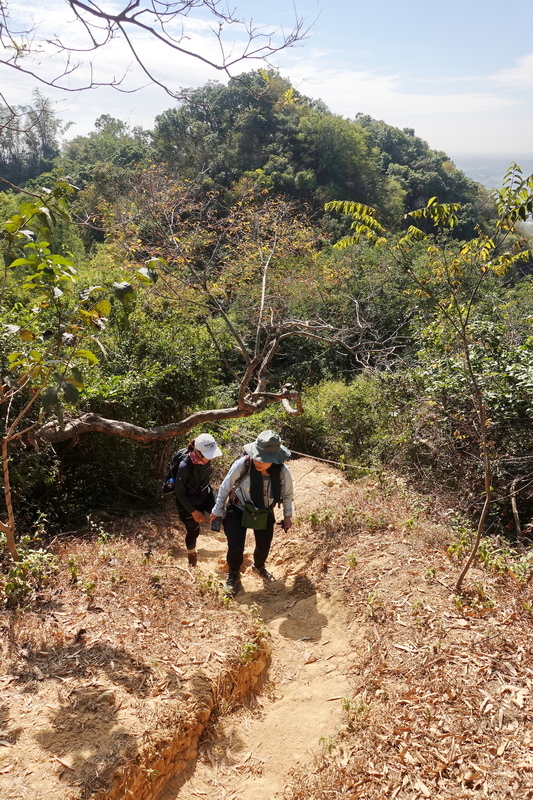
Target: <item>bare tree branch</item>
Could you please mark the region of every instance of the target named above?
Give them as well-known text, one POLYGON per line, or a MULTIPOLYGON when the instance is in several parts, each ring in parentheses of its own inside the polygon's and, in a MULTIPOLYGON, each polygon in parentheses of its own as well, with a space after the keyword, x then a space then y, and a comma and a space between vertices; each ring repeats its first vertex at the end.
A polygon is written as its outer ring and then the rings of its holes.
POLYGON ((277 242, 277 236, 275 236, 269 253, 265 261, 263 251, 260 249, 260 257, 262 264, 262 278, 261 297, 259 311, 259 316, 257 326, 255 349, 255 355, 258 356, 260 345, 260 334, 264 313, 268 274, 268 268, 272 258, 276 250, 277 242))
POLYGON ((522 529, 518 509, 516 500, 517 490, 517 486, 519 479, 517 476, 513 481, 511 487, 511 503, 514 522, 517 535, 518 539, 520 540, 522 536, 522 529))
POLYGON ((53 443, 64 441, 91 432, 103 433, 129 439, 136 442, 147 443, 159 441, 167 441, 186 434, 195 426, 227 419, 251 416, 261 409, 272 403, 285 400, 291 409, 291 413, 295 413, 294 403, 298 414, 301 404, 298 393, 289 386, 285 386, 279 393, 252 393, 243 400, 242 406, 235 406, 228 408, 203 410, 192 414, 179 422, 149 429, 126 422, 107 419, 95 414, 88 413, 64 422, 63 427, 56 421, 47 423, 31 434, 27 441, 32 445, 39 441, 53 443))
POLYGON ((131 0, 115 13, 92 0, 65 0, 65 11, 73 12, 74 18, 68 19, 68 39, 61 34, 48 37, 42 24, 28 25, 19 29, 10 15, 7 3, 0 3, 0 43, 4 51, 0 64, 32 77, 42 84, 71 93, 107 85, 125 93, 136 92, 141 86, 128 87, 124 86, 129 67, 125 67, 121 76, 97 80, 92 58, 102 58, 100 51, 118 40, 124 43, 133 59, 150 83, 157 85, 172 97, 177 98, 180 92, 155 75, 149 64, 148 48, 158 47, 159 61, 168 61, 179 54, 229 75, 232 68, 244 61, 268 59, 283 50, 305 40, 311 27, 295 11, 292 28, 288 30, 270 25, 257 25, 243 17, 221 0, 131 0), (191 44, 199 23, 209 31, 210 40, 217 45, 219 57, 212 57, 205 50, 205 39, 196 46, 191 44), (41 64, 45 61, 58 69, 47 78, 41 64), (89 70, 88 80, 80 73, 89 70))

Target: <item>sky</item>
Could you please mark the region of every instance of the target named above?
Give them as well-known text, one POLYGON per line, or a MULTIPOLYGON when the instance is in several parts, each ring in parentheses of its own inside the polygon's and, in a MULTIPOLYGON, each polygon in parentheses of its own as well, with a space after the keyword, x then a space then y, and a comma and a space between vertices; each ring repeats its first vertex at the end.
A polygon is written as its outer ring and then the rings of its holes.
MULTIPOLYGON (((394 126, 411 128, 432 147, 454 157, 458 155, 496 155, 520 162, 520 157, 533 155, 533 3, 529 0, 451 0, 441 3, 412 0, 382 0, 377 4, 355 0, 296 0, 295 7, 285 0, 234 0, 231 7, 264 31, 281 27, 290 30, 297 15, 310 30, 304 41, 273 56, 270 61, 303 95, 323 101, 332 112, 351 119, 361 112, 394 126)), ((133 126, 152 127, 155 116, 176 105, 176 101, 139 72, 123 42, 116 40, 98 51, 92 74, 97 80, 125 74, 123 88, 145 87, 131 94, 104 87, 85 91, 71 92, 40 87, 42 94, 54 101, 59 118, 73 123, 66 137, 89 133, 100 114, 111 114, 133 126)), ((154 75, 174 89, 203 85, 208 80, 227 81, 227 77, 199 60, 167 53, 150 39, 140 37, 143 59, 154 75)), ((37 34, 64 36, 72 44, 84 47, 65 0, 11 0, 8 6, 13 24, 19 15, 26 25, 32 20, 37 34)), ((187 21, 185 44, 210 59, 220 55, 207 18, 194 9, 187 21)), ((28 103, 38 81, 0 64, 0 92, 11 104, 28 103)), ((33 68, 48 77, 58 61, 47 45, 33 68)), ((82 67, 67 78, 72 89, 88 79, 88 67, 82 67)), ((260 61, 247 61, 232 66, 232 75, 262 66, 260 61)), ((113 0, 102 0, 106 10, 119 5, 113 0)), ((227 45, 236 33, 229 29, 227 45)), ((238 38, 233 53, 238 54, 238 38)))

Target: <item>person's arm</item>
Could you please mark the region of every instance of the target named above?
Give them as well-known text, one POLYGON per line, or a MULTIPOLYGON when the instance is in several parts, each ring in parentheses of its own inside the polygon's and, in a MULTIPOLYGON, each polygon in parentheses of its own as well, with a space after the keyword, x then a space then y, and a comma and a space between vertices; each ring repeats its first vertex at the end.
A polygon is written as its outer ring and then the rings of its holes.
POLYGON ((245 456, 244 456, 233 463, 225 477, 218 491, 218 492, 214 507, 211 513, 211 520, 217 517, 223 517, 225 506, 231 489, 240 476, 245 462, 245 456))
POLYGON ((292 476, 287 466, 283 464, 282 469, 282 475, 281 475, 283 511, 284 516, 283 525, 284 529, 287 530, 292 527, 293 503, 293 485, 292 476))
POLYGON ((285 464, 282 466, 281 479, 281 487, 284 516, 292 516, 293 510, 293 485, 292 476, 288 468, 285 464))

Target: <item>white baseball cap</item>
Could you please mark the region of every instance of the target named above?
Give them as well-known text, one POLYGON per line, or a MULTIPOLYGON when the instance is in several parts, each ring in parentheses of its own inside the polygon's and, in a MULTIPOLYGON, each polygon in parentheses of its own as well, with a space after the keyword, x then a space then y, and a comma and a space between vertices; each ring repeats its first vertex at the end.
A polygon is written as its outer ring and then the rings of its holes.
POLYGON ((204 433, 196 437, 194 441, 194 447, 206 458, 210 460, 218 456, 223 455, 215 440, 211 435, 204 433))

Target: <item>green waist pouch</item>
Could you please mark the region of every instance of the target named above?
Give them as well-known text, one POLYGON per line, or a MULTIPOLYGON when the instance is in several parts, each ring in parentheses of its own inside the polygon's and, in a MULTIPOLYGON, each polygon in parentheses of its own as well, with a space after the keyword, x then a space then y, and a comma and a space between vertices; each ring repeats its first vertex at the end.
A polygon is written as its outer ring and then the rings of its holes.
POLYGON ((263 509, 257 509, 253 503, 247 502, 245 505, 242 517, 242 526, 245 528, 250 528, 256 530, 262 530, 266 529, 270 509, 267 508, 263 509))

